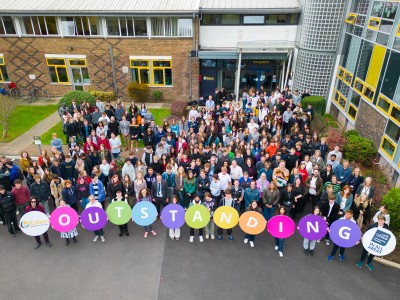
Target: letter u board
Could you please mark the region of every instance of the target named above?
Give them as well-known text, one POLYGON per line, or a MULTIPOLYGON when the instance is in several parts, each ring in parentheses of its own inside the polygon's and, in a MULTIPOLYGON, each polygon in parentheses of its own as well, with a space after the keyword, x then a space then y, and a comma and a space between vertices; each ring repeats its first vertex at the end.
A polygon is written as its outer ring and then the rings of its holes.
POLYGON ((362 239, 363 247, 370 253, 376 256, 384 256, 390 254, 395 249, 396 245, 396 239, 393 233, 387 229, 383 228, 374 228, 367 231, 364 235, 362 239))
POLYGON ((101 208, 97 207, 89 207, 84 210, 81 214, 81 223, 84 228, 90 231, 95 231, 104 228, 108 220, 106 212, 101 208))

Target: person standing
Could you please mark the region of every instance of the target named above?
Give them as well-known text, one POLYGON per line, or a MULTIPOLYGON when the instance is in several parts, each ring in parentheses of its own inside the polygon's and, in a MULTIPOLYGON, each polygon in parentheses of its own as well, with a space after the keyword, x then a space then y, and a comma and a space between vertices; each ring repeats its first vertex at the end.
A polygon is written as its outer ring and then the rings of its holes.
MULTIPOLYGON (((275 250, 278 251, 279 256, 282 257, 283 257, 283 252, 284 238, 275 238, 275 250)), ((286 210, 283 206, 279 208, 279 212, 280 213, 276 214, 281 216, 286 214, 286 210)))
MULTIPOLYGON (((89 201, 89 202, 86 206, 86 208, 95 207, 103 209, 102 203, 99 202, 93 194, 91 194, 88 199, 89 201)), ((95 237, 93 240, 93 242, 98 242, 96 241, 100 238, 102 242, 105 242, 104 232, 103 229, 99 229, 94 231, 95 237)), ((97 180, 97 175, 96 178, 97 180)))
POLYGON ((89 184, 85 181, 85 177, 81 177, 78 179, 78 183, 76 187, 76 195, 77 200, 81 203, 82 209, 86 209, 85 208, 88 202, 88 198, 90 194, 90 189, 89 184))
MULTIPOLYGON (((372 266, 372 262, 375 256, 372 254, 368 254, 367 250, 363 247, 362 253, 358 263, 356 264, 357 268, 362 268, 364 262, 368 255, 367 263, 366 264, 370 271, 372 271, 375 269, 373 265, 372 266)), ((382 214, 377 217, 377 222, 374 223, 368 226, 367 231, 374 228, 382 228, 389 229, 389 227, 385 222, 385 218, 382 214)))
POLYGON ((256 203, 259 203, 260 200, 258 188, 257 190, 256 185, 256 181, 252 180, 250 184, 250 187, 246 188, 244 192, 244 204, 247 209, 253 201, 256 201, 256 203))
MULTIPOLYGON (((322 202, 321 205, 321 212, 322 216, 328 224, 329 227, 333 222, 337 220, 340 208, 339 204, 336 203, 336 199, 335 195, 330 195, 328 200, 330 201, 326 202, 322 202)), ((329 231, 328 231, 325 237, 325 242, 328 247, 330 243, 329 231)))
POLYGON ((162 175, 157 173, 156 177, 156 181, 153 182, 151 188, 151 196, 156 205, 157 211, 159 218, 161 215, 161 204, 164 208, 168 203, 169 201, 167 195, 168 197, 168 191, 166 182, 162 180, 162 175))
MULTIPOLYGON (((246 208, 246 211, 254 211, 259 213, 262 214, 262 212, 261 208, 259 208, 256 200, 253 200, 250 205, 246 208)), ((245 236, 244 242, 245 244, 249 243, 250 245, 250 247, 254 247, 254 245, 255 235, 247 234, 245 236)))
POLYGON ((14 183, 15 183, 15 185, 11 192, 12 195, 14 199, 16 206, 16 208, 20 215, 22 217, 25 212, 25 209, 28 204, 30 198, 30 194, 29 189, 25 186, 23 186, 21 181, 20 179, 16 179, 14 183))
POLYGON ((72 187, 72 182, 69 180, 65 180, 64 183, 64 187, 61 194, 62 194, 62 199, 72 208, 78 213, 79 211, 78 205, 76 188, 73 185, 72 187))
POLYGON ((50 192, 50 188, 48 184, 41 180, 41 178, 39 174, 35 174, 33 177, 34 181, 30 186, 30 192, 31 196, 36 198, 39 202, 43 204, 44 209, 47 216, 50 217, 49 200, 51 194, 50 192))
POLYGON ((271 182, 268 187, 268 188, 264 190, 262 197, 262 203, 264 207, 264 218, 268 221, 272 218, 276 205, 279 203, 280 199, 280 193, 276 186, 275 182, 271 182))
MULTIPOLYGON (((72 238, 73 242, 73 243, 77 243, 77 241, 76 237, 78 234, 77 229, 75 228, 67 232, 61 232, 61 238, 66 240, 65 244, 67 247, 70 243, 70 238, 72 238)), ((70 205, 68 205, 64 199, 61 199, 59 202, 59 207, 70 207, 70 205)))
MULTIPOLYGON (((152 198, 148 190, 148 189, 145 188, 141 190, 140 193, 139 197, 137 199, 137 203, 144 201, 150 202, 150 203, 152 202, 152 198)), ((147 239, 149 231, 154 236, 158 235, 157 234, 153 229, 152 224, 145 226, 143 226, 145 231, 144 236, 145 239, 146 237, 147 239)))
MULTIPOLYGON (((310 255, 313 256, 317 240, 310 240, 306 238, 304 238, 303 243, 304 252, 306 256, 310 255)), ((320 215, 320 208, 317 206, 315 206, 312 214, 318 216, 320 215)))
MULTIPOLYGON (((190 202, 189 207, 189 208, 194 205, 202 205, 201 201, 200 196, 196 194, 194 197, 194 200, 190 202)), ((194 240, 195 229, 191 227, 190 228, 190 238, 189 240, 192 244, 194 240)), ((199 241, 202 243, 204 241, 203 236, 203 228, 200 228, 199 231, 199 241)))
MULTIPOLYGON (((44 213, 45 213, 45 211, 44 207, 39 204, 39 199, 35 197, 31 197, 31 198, 28 205, 25 210, 25 214, 26 213, 33 211, 38 211, 44 213)), ((49 239, 48 234, 46 231, 43 235, 45 242, 48 247, 52 247, 52 244, 49 239)), ((37 244, 34 248, 34 249, 38 249, 41 245, 42 243, 40 237, 41 236, 35 236, 35 241, 36 239, 37 244)))
POLYGON ((319 169, 314 167, 313 171, 312 176, 309 176, 305 182, 305 199, 311 199, 312 205, 312 207, 316 206, 319 201, 319 197, 322 191, 323 187, 323 181, 321 177, 319 175, 319 169))
POLYGON ((216 203, 215 199, 212 198, 210 193, 209 192, 205 192, 203 205, 209 210, 210 214, 210 220, 208 224, 206 225, 205 230, 205 238, 207 239, 212 238, 210 239, 214 240, 215 236, 214 237, 215 225, 213 218, 214 213, 217 207, 217 203, 216 203))
MULTIPOLYGON (((170 228, 169 231, 169 235, 172 241, 173 240, 179 240, 181 234, 181 230, 180 228, 176 228, 174 229, 170 228)), ((173 204, 175 204, 180 205, 177 196, 173 196, 171 202, 173 204)))
POLYGON ((18 226, 18 223, 16 215, 16 204, 14 203, 14 199, 12 195, 9 191, 6 191, 4 186, 0 184, 0 211, 1 211, 3 215, 8 228, 8 230, 11 236, 14 237, 16 236, 16 232, 19 232, 20 230, 18 226))
MULTIPOLYGON (((233 198, 232 197, 231 190, 229 189, 227 189, 224 191, 225 197, 220 200, 219 207, 224 206, 235 208, 235 202, 233 198)), ((222 240, 223 229, 219 227, 218 228, 217 230, 218 234, 217 240, 222 240)), ((227 229, 227 232, 228 238, 231 242, 233 240, 232 231, 234 230, 231 228, 229 229, 227 229)))
MULTIPOLYGON (((123 197, 122 191, 119 189, 115 191, 116 196, 112 199, 111 203, 117 201, 124 201, 127 203, 128 203, 127 198, 123 197)), ((120 237, 121 237, 125 234, 127 236, 129 236, 128 225, 128 223, 124 223, 126 224, 118 225, 120 231, 119 236, 120 237)))
POLYGON ((126 151, 131 148, 131 141, 130 136, 131 138, 130 131, 130 123, 126 120, 126 116, 124 115, 123 114, 122 119, 119 123, 119 128, 120 132, 125 144, 125 151, 126 151))
MULTIPOLYGON (((106 198, 104 185, 103 184, 98 178, 98 176, 94 173, 92 173, 92 180, 90 184, 89 185, 90 194, 96 199, 104 210, 105 204, 105 198, 106 198)), ((89 198, 89 203, 90 201, 90 196, 89 198)), ((87 209, 88 205, 86 205, 86 207, 87 209)), ((94 205, 89 206, 90 207, 94 205)))

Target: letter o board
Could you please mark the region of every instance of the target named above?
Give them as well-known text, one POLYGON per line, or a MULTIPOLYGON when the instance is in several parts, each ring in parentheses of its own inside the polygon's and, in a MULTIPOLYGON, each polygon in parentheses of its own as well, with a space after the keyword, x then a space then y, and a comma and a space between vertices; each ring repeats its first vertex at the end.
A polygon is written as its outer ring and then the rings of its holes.
POLYGON ((262 214, 259 213, 254 211, 249 211, 242 214, 239 219, 239 225, 242 230, 247 234, 256 235, 261 233, 266 229, 266 225, 267 223, 265 219, 262 214))
POLYGON ((395 249, 396 245, 396 239, 393 233, 387 229, 383 228, 372 228, 365 233, 362 239, 363 247, 370 253, 376 256, 384 256, 390 254, 395 249))
POLYGON ((49 229, 50 223, 49 218, 44 213, 37 211, 32 211, 27 213, 22 216, 20 222, 19 222, 21 230, 27 235, 32 236, 38 236, 44 234, 49 229))
POLYGON ((361 237, 361 232, 356 223, 352 221, 344 219, 339 219, 331 224, 330 229, 330 237, 335 244, 339 246, 344 248, 348 248, 352 247, 357 244, 361 237))
POLYGON ((79 217, 77 213, 73 208, 69 207, 59 207, 55 209, 51 215, 50 220, 51 227, 55 230, 59 232, 68 232, 72 230, 78 225, 79 221, 79 217))

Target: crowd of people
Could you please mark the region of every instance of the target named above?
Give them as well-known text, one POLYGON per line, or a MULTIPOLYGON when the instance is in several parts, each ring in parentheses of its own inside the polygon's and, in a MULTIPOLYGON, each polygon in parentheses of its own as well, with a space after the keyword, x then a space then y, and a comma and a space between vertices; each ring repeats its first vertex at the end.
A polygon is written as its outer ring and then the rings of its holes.
MULTIPOLYGON (((186 209, 193 205, 204 205, 210 212, 211 219, 216 208, 222 205, 234 207, 240 214, 246 211, 256 211, 263 215, 267 221, 277 214, 290 216, 294 220, 306 212, 322 216, 329 225, 341 218, 352 220, 360 226, 382 226, 382 220, 388 227, 390 220, 388 209, 385 205, 373 216, 371 206, 374 201, 374 187, 371 177, 364 178, 359 167, 352 169, 337 145, 328 145, 325 137, 312 130, 314 111, 310 104, 303 110, 298 91, 293 95, 287 87, 283 92, 278 89, 271 92, 253 90, 244 92, 239 102, 227 101, 223 93, 212 94, 202 107, 192 106, 187 116, 156 124, 152 112, 143 104, 139 107, 132 101, 128 106, 118 99, 114 106, 110 103, 103 104, 98 98, 95 105, 73 101, 71 106, 65 105, 59 109, 68 151, 63 150, 63 142, 54 132, 49 153, 44 149, 36 161, 26 152, 21 153, 20 168, 3 156, 0 162, 0 217, 13 237, 18 230, 16 212, 20 215, 33 210, 38 210, 50 215, 50 207, 69 206, 79 212, 89 206, 97 206, 105 209, 110 202, 118 200, 125 201, 132 207, 139 201, 151 201, 156 205, 158 213, 169 203, 177 203, 186 209)), ((199 239, 222 239, 224 232, 211 221, 199 234, 199 239)), ((304 255, 312 255, 317 241, 304 240, 304 255)), ((70 237, 76 242, 76 231, 62 234, 68 246, 70 237)), ((246 235, 243 242, 253 247, 255 236, 246 235)), ((275 249, 283 256, 283 240, 277 240, 275 249)), ((149 225, 145 230, 144 237, 157 234, 149 225)), ((95 240, 105 241, 103 230, 95 233, 95 240)), ((179 239, 181 231, 173 230, 170 234, 171 239, 179 239)), ((128 228, 121 226, 120 235, 129 235, 128 228)), ((332 261, 337 249, 335 245, 328 259, 332 261)), ((331 243, 328 232, 324 240, 327 246, 331 243)), ((194 242, 194 230, 190 229, 190 242, 194 242)), ((232 230, 227 230, 228 239, 233 240, 232 230)), ((344 247, 340 252, 340 259, 344 261, 344 247)), ((51 246, 46 234, 44 242, 51 246)), ((37 248, 42 243, 37 236, 37 248)), ((369 258, 368 265, 372 270, 372 264, 369 258)), ((363 253, 361 263, 367 254, 363 253)))

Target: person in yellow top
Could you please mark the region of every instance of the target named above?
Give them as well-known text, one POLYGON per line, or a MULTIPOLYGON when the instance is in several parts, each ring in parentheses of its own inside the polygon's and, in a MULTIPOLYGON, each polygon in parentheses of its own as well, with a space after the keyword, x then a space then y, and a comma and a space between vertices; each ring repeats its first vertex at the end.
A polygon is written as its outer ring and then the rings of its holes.
POLYGON ((22 151, 24 152, 21 152, 20 165, 23 173, 25 177, 28 175, 28 168, 30 165, 32 161, 31 157, 29 155, 26 151, 22 151))

